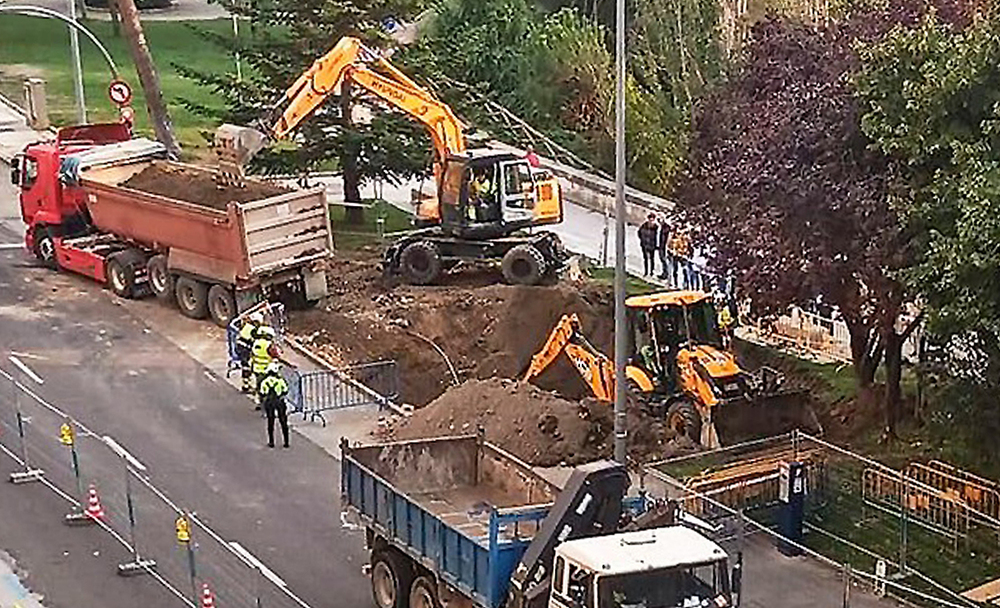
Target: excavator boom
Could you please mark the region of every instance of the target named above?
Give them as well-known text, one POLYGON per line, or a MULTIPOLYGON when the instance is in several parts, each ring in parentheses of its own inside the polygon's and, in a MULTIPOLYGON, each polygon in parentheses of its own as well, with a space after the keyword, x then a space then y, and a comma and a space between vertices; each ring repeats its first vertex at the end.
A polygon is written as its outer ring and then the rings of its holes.
MULTIPOLYGON (((326 54, 317 60, 295 80, 275 106, 271 115, 264 122, 264 136, 271 141, 285 138, 331 96, 346 81, 353 82, 378 99, 403 112, 424 125, 431 135, 438 165, 450 155, 465 152, 466 146, 462 124, 447 105, 442 102, 376 53, 368 49, 356 38, 344 37, 326 54)), ((217 132, 216 140, 220 155, 228 154, 231 164, 244 165, 267 142, 264 138, 247 136, 247 128, 224 125, 217 132)))

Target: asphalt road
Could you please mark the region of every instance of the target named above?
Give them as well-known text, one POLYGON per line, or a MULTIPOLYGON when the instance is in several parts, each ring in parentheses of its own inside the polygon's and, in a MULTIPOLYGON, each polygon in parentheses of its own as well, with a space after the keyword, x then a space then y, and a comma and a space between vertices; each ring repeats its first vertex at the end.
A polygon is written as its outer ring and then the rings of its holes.
MULTIPOLYGON (((249 401, 115 303, 113 295, 87 280, 35 267, 20 248, 0 247, 0 351, 19 351, 46 383, 37 392, 92 428, 113 437, 149 468, 150 479, 176 502, 195 512, 226 540, 236 540, 271 567, 300 596, 312 606, 371 606, 367 579, 360 573, 364 555, 362 533, 343 528, 339 515, 339 463, 315 446, 294 436, 291 450, 269 449, 264 445, 263 423, 249 401)), ((110 606, 156 608, 177 603, 147 577, 120 579, 112 573, 125 552, 99 529, 72 529, 59 523, 68 505, 41 486, 0 485, 0 548, 14 555, 28 575, 30 588, 45 594, 51 607, 110 606)), ((143 505, 139 505, 140 538, 147 551, 170 558, 177 554, 172 519, 154 521, 156 528, 143 527, 143 505)), ((204 539, 200 574, 215 573, 220 585, 249 586, 255 583, 238 577, 230 559, 225 567, 210 562, 222 558, 204 539)), ((113 459, 82 456, 84 468, 113 488, 122 478, 113 459)), ((66 467, 66 461, 41 449, 35 451, 44 468, 66 467)), ((0 225, 0 244, 15 244, 18 238, 8 221, 0 225)), ((10 189, 0 190, 0 218, 11 217, 10 189)), ((45 416, 38 410, 28 433, 44 427, 45 416)), ((8 393, 3 393, 0 417, 10 418, 8 393)), ((9 458, 0 455, 0 467, 10 467, 9 458)))

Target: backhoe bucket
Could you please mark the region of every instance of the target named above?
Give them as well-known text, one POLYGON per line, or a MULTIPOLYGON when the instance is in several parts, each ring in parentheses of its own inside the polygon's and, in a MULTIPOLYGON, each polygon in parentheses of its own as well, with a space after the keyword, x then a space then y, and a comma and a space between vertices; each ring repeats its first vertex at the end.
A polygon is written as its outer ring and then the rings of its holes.
POLYGON ((238 187, 245 187, 245 165, 268 143, 268 137, 263 133, 251 127, 245 127, 229 124, 224 124, 216 129, 213 147, 218 159, 218 181, 223 184, 238 187))
POLYGON ((745 399, 740 399, 717 406, 713 416, 722 445, 730 445, 744 441, 789 432, 796 429, 822 435, 822 428, 812 406, 809 390, 784 387, 784 375, 772 368, 762 367, 753 374, 748 374, 748 393, 745 399))

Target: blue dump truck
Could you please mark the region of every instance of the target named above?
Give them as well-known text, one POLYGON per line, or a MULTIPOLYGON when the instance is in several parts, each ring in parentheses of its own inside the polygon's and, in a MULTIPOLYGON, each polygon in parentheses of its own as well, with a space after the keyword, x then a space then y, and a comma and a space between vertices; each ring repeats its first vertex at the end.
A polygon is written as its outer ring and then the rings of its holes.
POLYGON ((664 513, 642 498, 626 499, 629 477, 623 466, 604 461, 576 467, 564 489, 552 485, 515 457, 473 435, 362 446, 342 442, 342 507, 365 527, 373 598, 379 608, 725 608, 739 595, 739 569, 730 570, 726 553, 715 543, 683 525, 649 528, 664 513))

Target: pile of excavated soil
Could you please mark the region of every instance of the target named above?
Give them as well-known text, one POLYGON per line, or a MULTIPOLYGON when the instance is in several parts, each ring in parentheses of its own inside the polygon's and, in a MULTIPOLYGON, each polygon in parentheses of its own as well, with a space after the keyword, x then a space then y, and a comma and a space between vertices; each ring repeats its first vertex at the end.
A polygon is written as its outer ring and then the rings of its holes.
POLYGON ((141 191, 181 200, 202 206, 225 210, 229 202, 247 202, 266 198, 289 192, 289 189, 279 185, 249 181, 241 188, 221 185, 216 182, 212 172, 195 170, 180 166, 156 162, 150 165, 124 182, 122 186, 141 191))
MULTIPOLYGON (((601 351, 611 353, 613 327, 612 300, 609 292, 592 286, 563 283, 552 286, 511 286, 498 284, 494 269, 467 268, 448 277, 443 285, 422 287, 385 285, 379 272, 377 255, 373 251, 338 255, 327 275, 331 295, 320 308, 295 314, 290 318, 289 331, 334 364, 340 365, 388 359, 397 360, 401 376, 401 401, 420 407, 432 401, 450 387, 471 378, 518 378, 527 368, 533 355, 543 346, 552 328, 564 313, 578 313, 586 335, 601 351)), ((582 399, 590 393, 566 357, 561 357, 535 382, 543 389, 556 391, 565 398, 582 399)))
MULTIPOLYGON (((395 439, 427 438, 475 433, 481 426, 488 440, 534 466, 573 465, 613 456, 613 419, 611 406, 592 399, 570 401, 531 385, 510 380, 498 379, 481 380, 473 379, 451 389, 401 423, 392 433, 395 439)), ((637 412, 629 418, 630 456, 638 460, 646 460, 662 456, 666 447, 661 440, 663 431, 658 422, 637 412)))

